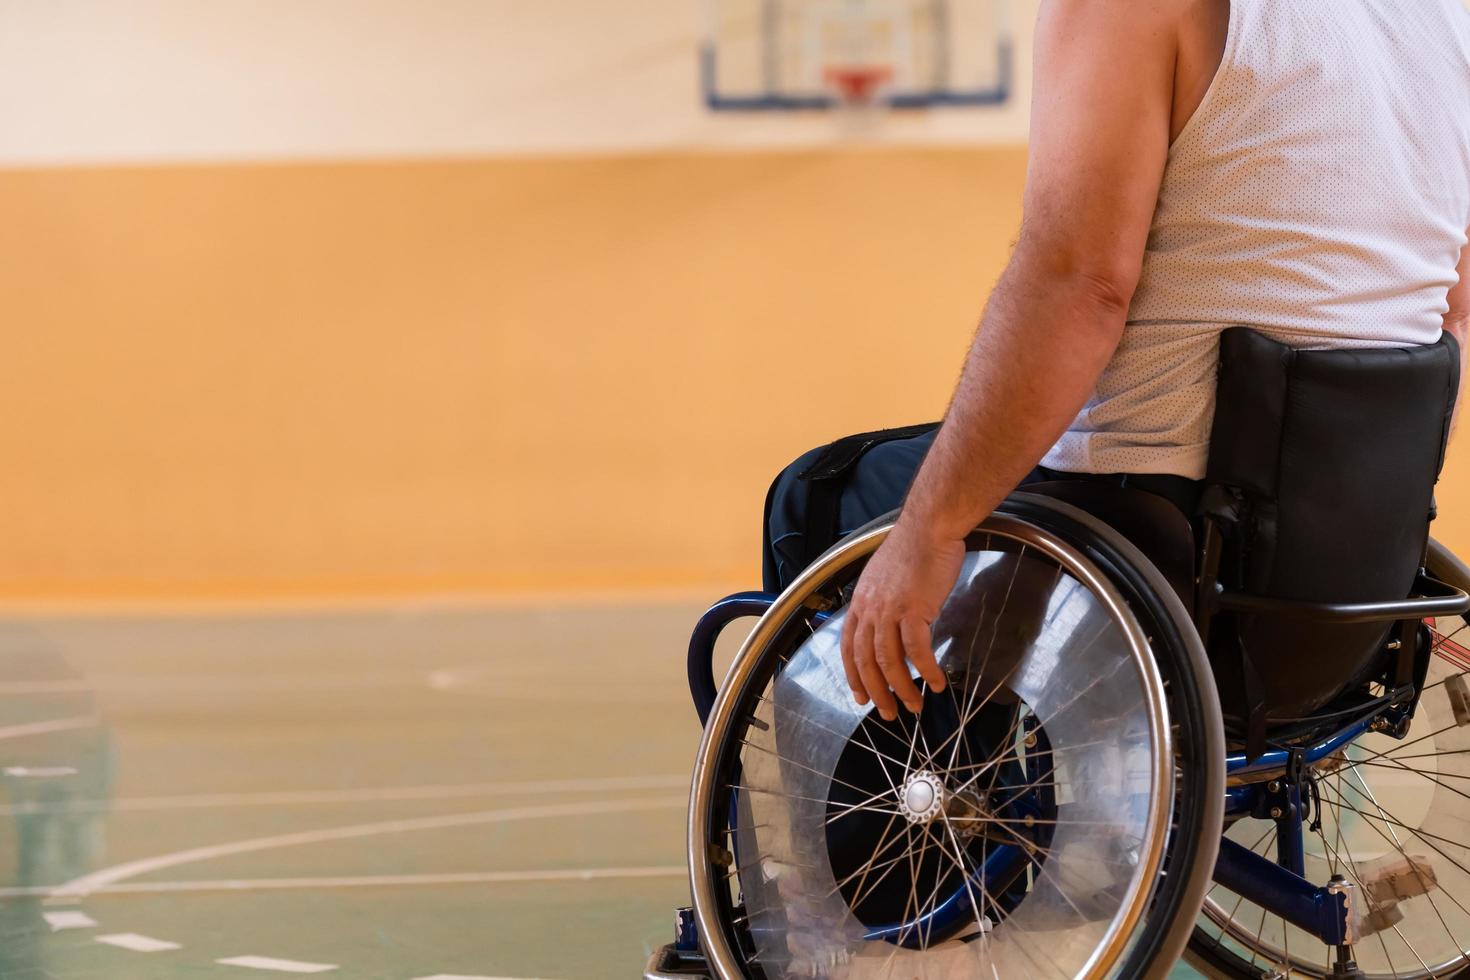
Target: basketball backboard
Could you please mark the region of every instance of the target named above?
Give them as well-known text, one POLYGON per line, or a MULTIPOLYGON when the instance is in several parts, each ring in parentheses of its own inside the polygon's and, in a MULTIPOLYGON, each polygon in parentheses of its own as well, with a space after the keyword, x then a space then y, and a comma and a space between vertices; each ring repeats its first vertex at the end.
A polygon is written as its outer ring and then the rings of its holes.
POLYGON ((702 62, 704 99, 711 109, 758 111, 832 108, 855 103, 907 108, 953 105, 984 105, 1005 102, 1011 90, 1012 47, 1007 0, 708 0, 709 22, 702 62))

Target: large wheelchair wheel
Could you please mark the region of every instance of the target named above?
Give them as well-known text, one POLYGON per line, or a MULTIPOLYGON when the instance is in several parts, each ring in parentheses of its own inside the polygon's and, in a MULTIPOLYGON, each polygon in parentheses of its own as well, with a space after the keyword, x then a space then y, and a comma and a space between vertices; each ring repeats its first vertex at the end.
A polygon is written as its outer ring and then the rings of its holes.
MULTIPOLYGON (((1470 622, 1459 616, 1430 619, 1431 653, 1423 694, 1407 735, 1401 739, 1378 733, 1366 734, 1318 765, 1313 775, 1321 805, 1304 838, 1305 878, 1323 884, 1339 873, 1352 885, 1363 920, 1352 952, 1361 971, 1373 978, 1470 977, 1470 686, 1470 622)), ((1209 895, 1190 953, 1190 962, 1212 976, 1235 978, 1331 977, 1334 951, 1316 938, 1220 887, 1209 895)), ((1245 818, 1231 825, 1226 836, 1267 856, 1275 856, 1275 824, 1272 820, 1245 818)), ((1470 570, 1437 542, 1431 542, 1426 570, 1433 576, 1460 589, 1470 589, 1470 570)))
POLYGON ((760 620, 735 660, 712 711, 698 755, 690 805, 689 856, 695 917, 709 965, 719 977, 1043 977, 1162 976, 1180 954, 1209 883, 1221 824, 1224 741, 1210 670, 1182 604, 1144 558, 1106 526, 1066 504, 1017 493, 971 537, 962 573, 934 629, 935 649, 949 682, 944 692, 925 691, 924 711, 889 723, 853 703, 839 659, 842 606, 866 560, 888 533, 886 522, 855 533, 810 567, 760 620))

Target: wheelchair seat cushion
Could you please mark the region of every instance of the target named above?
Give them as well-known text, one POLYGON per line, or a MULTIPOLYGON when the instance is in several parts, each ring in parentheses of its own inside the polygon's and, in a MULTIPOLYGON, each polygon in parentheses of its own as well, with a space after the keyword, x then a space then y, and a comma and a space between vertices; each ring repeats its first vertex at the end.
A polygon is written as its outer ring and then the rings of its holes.
MULTIPOLYGON (((1220 581, 1225 587, 1267 597, 1322 602, 1365 602, 1406 598, 1422 563, 1433 506, 1432 492, 1441 467, 1459 375, 1459 350, 1448 334, 1435 345, 1404 349, 1294 350, 1243 327, 1222 333, 1218 389, 1203 508, 1220 524, 1224 537, 1220 581)), ((1390 628, 1389 624, 1324 624, 1261 614, 1217 616, 1208 639, 1227 718, 1248 712, 1246 671, 1258 670, 1267 718, 1281 720, 1310 712, 1373 672, 1390 628)))
POLYGON ((1192 606, 1194 597, 1195 538, 1189 519, 1174 502, 1156 493, 1116 483, 1072 477, 1023 485, 1025 492, 1045 495, 1071 504, 1108 524, 1144 554, 1160 572, 1188 609, 1192 606))

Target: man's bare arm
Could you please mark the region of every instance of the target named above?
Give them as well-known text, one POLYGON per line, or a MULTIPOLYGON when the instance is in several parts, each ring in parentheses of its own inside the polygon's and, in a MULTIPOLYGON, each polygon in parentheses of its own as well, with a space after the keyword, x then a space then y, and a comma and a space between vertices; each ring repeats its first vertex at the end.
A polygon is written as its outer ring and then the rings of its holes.
POLYGON ((1008 267, 993 293, 942 428, 912 487, 897 525, 865 571, 848 612, 842 647, 849 682, 860 704, 870 697, 885 718, 897 713, 891 689, 914 711, 922 703, 904 660, 909 659, 936 689, 944 684, 930 646, 929 628, 958 573, 964 538, 1037 463, 1084 405, 1119 341, 1138 276, 1168 152, 1180 25, 1189 0, 1043 0, 1037 31, 1032 130, 1022 233, 1008 267))
POLYGON ((1057 440, 1086 401, 1119 342, 1138 277, 1167 154, 1174 79, 1175 31, 1171 17, 1141 18, 1138 1, 1057 0, 1043 5, 1036 51, 1037 92, 1022 233, 1011 262, 992 295, 946 419, 905 505, 905 519, 931 535, 953 538, 968 533, 1015 486, 1057 440))

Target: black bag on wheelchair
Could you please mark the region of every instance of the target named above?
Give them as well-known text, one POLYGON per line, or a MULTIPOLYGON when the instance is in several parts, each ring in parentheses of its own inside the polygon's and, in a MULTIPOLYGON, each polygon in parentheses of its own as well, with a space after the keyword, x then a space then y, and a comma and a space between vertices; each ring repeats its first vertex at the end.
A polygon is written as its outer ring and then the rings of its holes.
POLYGON ((1228 727, 1250 733, 1257 745, 1266 726, 1300 721, 1346 691, 1393 669, 1402 643, 1418 645, 1417 625, 1302 614, 1302 607, 1397 601, 1409 597, 1422 567, 1459 375, 1459 348, 1448 334, 1437 344, 1406 349, 1294 350, 1243 327, 1223 332, 1214 424, 1202 508, 1204 523, 1199 624, 1206 636, 1228 727), (1217 603, 1223 593, 1246 601, 1217 603))

